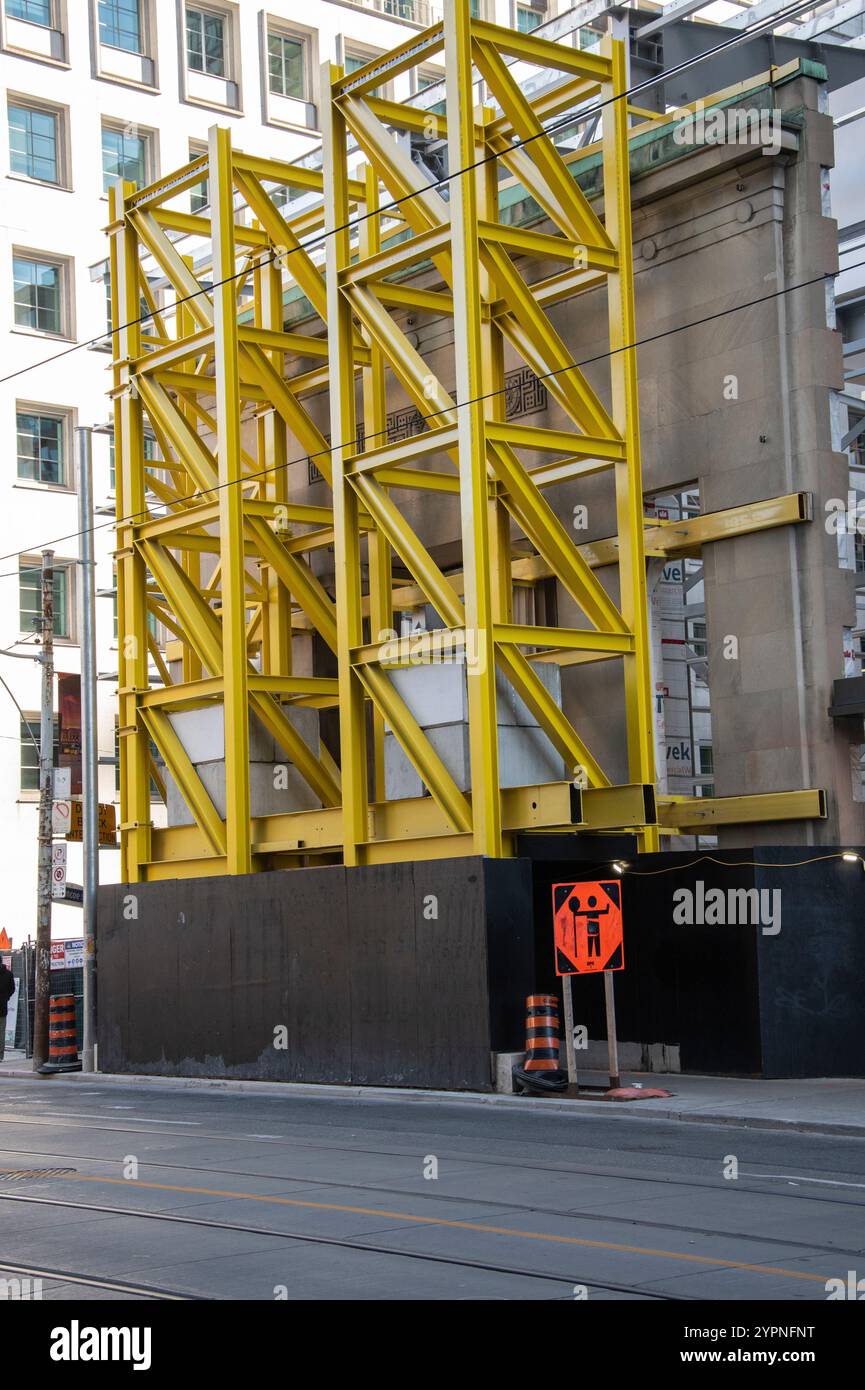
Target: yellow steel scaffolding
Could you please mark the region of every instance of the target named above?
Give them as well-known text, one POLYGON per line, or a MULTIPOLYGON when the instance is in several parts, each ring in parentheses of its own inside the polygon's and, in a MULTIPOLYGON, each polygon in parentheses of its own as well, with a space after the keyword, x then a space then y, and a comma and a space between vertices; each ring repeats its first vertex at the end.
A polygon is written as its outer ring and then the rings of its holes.
POLYGON ((813 791, 706 801, 656 796, 644 555, 692 552, 705 538, 806 519, 800 494, 678 526, 669 536, 644 524, 638 422, 625 56, 620 42, 589 53, 470 19, 467 1, 447 6, 446 20, 348 76, 327 64, 322 77, 323 170, 240 153, 224 128, 211 130, 208 153, 142 191, 121 182, 111 190, 111 258, 117 482, 121 813, 125 881, 335 862, 359 864, 470 853, 510 855, 519 831, 536 829, 631 830, 652 850, 662 834, 734 821, 821 815, 823 794, 813 791), (537 673, 540 660, 622 662, 630 781, 615 787, 537 673), (455 646, 466 651, 472 790, 461 790, 387 672, 455 646), (496 672, 521 696, 572 774, 561 782, 502 790, 496 720, 496 672), (609 410, 578 367, 545 309, 605 285, 609 338, 609 410), (582 193, 542 122, 592 97, 603 103, 604 220, 582 193), (251 720, 264 727, 309 787, 322 809, 252 817, 249 769, 251 720), (617 536, 579 547, 545 498, 545 488, 605 470, 613 478, 617 536), (226 797, 221 816, 172 721, 173 714, 216 704, 224 708, 226 797), (461 567, 445 575, 400 506, 405 493, 459 499, 461 567), (505 349, 541 378, 568 425, 554 430, 505 422, 505 349), (554 576, 585 618, 581 628, 530 626, 513 621, 513 580, 554 576), (407 307, 452 317, 456 387, 452 396, 393 315, 407 307), (445 114, 397 104, 375 94, 383 82, 443 52, 447 76, 445 114), (499 217, 499 164, 518 180, 550 220, 550 232, 522 230, 499 217), (190 810, 192 825, 153 828, 150 803, 155 747, 190 810), (382 752, 386 726, 399 741, 430 795, 386 801, 382 752), (323 742, 311 749, 287 715, 290 706, 339 707, 339 766, 323 742), (335 655, 336 677, 292 674, 292 632, 314 632, 335 655), (447 187, 433 187, 396 137, 414 132, 447 144, 447 187), (314 462, 331 489, 331 506, 292 500, 287 468, 298 448, 314 462), (387 399, 395 388, 418 407, 428 427, 406 443, 387 438, 387 399), (430 603, 447 627, 410 641, 391 637, 395 608, 430 603), (561 72, 561 81, 534 104, 517 85, 506 58, 561 72), (175 210, 174 199, 207 179, 210 217, 175 210), (309 313, 295 329, 284 328, 283 301, 292 292, 306 299, 309 313), (170 670, 150 630, 154 619, 176 639, 177 665, 170 670), (146 271, 156 267, 178 307, 157 309, 146 271), (594 571, 612 560, 619 565, 620 599, 615 603, 594 571), (333 595, 320 579, 316 556, 333 547, 333 595), (330 441, 316 420, 315 397, 329 392, 330 441), (294 193, 321 193, 317 207, 290 215, 294 193), (564 267, 539 279, 526 274, 532 261, 564 267), (195 258, 179 253, 175 233, 193 239, 195 258), (394 588, 395 559, 415 583, 394 588), (473 103, 478 79, 496 106, 473 103), (551 456, 540 468, 522 461, 526 451, 551 456), (413 283, 433 265, 434 288, 413 283), (163 683, 149 685, 151 659, 163 683), (145 457, 148 435, 161 456, 145 457))

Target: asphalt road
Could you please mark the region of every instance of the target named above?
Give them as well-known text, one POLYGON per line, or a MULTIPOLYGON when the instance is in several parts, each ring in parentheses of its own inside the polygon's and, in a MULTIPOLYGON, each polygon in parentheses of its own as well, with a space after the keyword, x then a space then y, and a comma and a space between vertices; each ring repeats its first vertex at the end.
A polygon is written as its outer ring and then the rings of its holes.
POLYGON ((42 1278, 42 1299, 419 1300, 753 1300, 826 1302, 826 1280, 865 1272, 865 1140, 655 1121, 619 1111, 606 1117, 520 1112, 482 1104, 250 1094, 91 1082, 3 1080, 0 1086, 0 1278, 42 1278))

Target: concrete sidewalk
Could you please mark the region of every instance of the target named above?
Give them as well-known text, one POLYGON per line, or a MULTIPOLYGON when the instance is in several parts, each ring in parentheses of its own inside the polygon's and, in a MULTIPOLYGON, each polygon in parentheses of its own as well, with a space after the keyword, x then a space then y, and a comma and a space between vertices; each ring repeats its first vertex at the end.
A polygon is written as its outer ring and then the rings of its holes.
MULTIPOLYGON (((536 1098, 484 1093, 448 1092, 417 1089, 270 1082, 188 1077, 161 1077, 137 1074, 70 1073, 60 1077, 38 1078, 22 1054, 13 1055, 0 1062, 0 1079, 34 1080, 64 1087, 97 1082, 127 1087, 222 1090, 241 1095, 337 1097, 421 1104, 429 1101, 492 1106, 508 1109, 545 1110, 577 1117, 582 1114, 675 1120, 690 1123, 714 1124, 865 1137, 865 1078, 822 1078, 770 1081, 757 1079, 630 1073, 622 1076, 622 1084, 668 1089, 672 1097, 613 1103, 599 1098, 572 1100, 560 1097, 536 1098)), ((579 1079, 586 1085, 605 1085, 606 1077, 601 1073, 582 1072, 579 1079)))

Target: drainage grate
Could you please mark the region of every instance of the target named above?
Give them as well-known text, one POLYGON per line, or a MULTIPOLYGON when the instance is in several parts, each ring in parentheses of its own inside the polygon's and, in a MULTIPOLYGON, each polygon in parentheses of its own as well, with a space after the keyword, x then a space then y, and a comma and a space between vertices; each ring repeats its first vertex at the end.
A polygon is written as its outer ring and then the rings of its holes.
POLYGON ((0 1182, 10 1183, 28 1179, 61 1176, 75 1173, 77 1170, 73 1168, 36 1168, 15 1170, 0 1168, 0 1182))

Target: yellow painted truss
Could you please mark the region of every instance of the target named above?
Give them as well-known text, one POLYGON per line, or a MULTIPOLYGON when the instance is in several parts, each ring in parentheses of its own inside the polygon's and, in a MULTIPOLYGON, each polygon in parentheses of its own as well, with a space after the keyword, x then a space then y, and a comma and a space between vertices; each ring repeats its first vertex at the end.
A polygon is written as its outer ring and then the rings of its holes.
MULTIPOLYGON (((656 798, 644 554, 666 554, 662 527, 644 525, 638 420, 625 60, 622 45, 609 39, 592 54, 469 19, 468 3, 456 3, 444 21, 348 76, 328 64, 322 78, 323 172, 233 151, 228 130, 213 128, 207 153, 143 191, 121 182, 110 193, 117 503, 122 874, 129 881, 342 861, 357 864, 468 853, 510 855, 520 830, 635 831, 644 851, 684 826, 735 820, 735 797, 694 815, 681 798, 656 798), (400 643, 386 642, 398 608, 431 604, 447 628, 424 638, 429 661, 445 641, 466 646, 472 791, 460 789, 388 674, 401 661, 400 643), (628 785, 616 788, 537 674, 542 660, 621 662, 627 723, 628 785), (502 791, 496 715, 497 671, 527 704, 575 780, 502 791), (605 101, 601 146, 605 189, 603 221, 585 198, 541 121, 587 97, 605 101), (609 410, 581 372, 544 308, 605 284, 609 343, 609 410), (249 768, 251 719, 270 734, 323 809, 252 817, 249 768), (543 495, 554 484, 603 471, 612 479, 617 533, 606 541, 578 547, 543 495), (225 816, 221 815, 172 723, 172 714, 221 704, 225 731, 225 816), (405 493, 459 499, 459 572, 444 573, 400 505, 405 493), (505 350, 540 377, 567 425, 547 430, 505 421, 505 350), (574 630, 514 623, 513 582, 553 576, 585 618, 574 630), (445 115, 397 105, 373 95, 387 78, 443 53, 447 75, 445 115), (409 308, 452 316, 454 391, 451 395, 395 317, 409 308), (521 182, 549 219, 550 233, 523 230, 499 220, 498 163, 521 182), (150 820, 154 745, 195 820, 190 826, 154 829, 150 820), (385 801, 384 729, 395 734, 430 795, 385 801), (339 709, 339 765, 323 743, 312 749, 287 716, 290 705, 339 709), (432 187, 396 137, 409 131, 447 142, 449 183, 432 187), (334 676, 293 675, 292 633, 314 633, 333 654, 334 676), (514 80, 506 57, 561 71, 562 85, 533 105, 514 80), (426 417, 427 431, 399 444, 388 438, 388 395, 396 390, 426 417), (290 485, 291 466, 309 458, 331 489, 326 506, 297 500, 290 485), (211 215, 189 215, 171 204, 206 178, 211 215), (167 304, 143 326, 141 296, 155 310, 148 272, 168 284, 167 304), (154 618, 174 637, 177 664, 166 663, 147 628, 154 618), (615 602, 594 571, 611 560, 619 564, 619 598, 615 602), (291 332, 284 327, 284 303, 293 295, 308 306, 291 332), (473 107, 468 96, 479 76, 497 107, 473 107), (333 592, 321 581, 317 556, 333 548, 333 592), (321 194, 315 207, 291 213, 297 194, 321 194), (526 466, 525 451, 551 456, 540 468, 526 466), (538 279, 531 262, 559 267, 538 279), (322 391, 329 397, 329 423, 319 413, 322 391), (149 685, 152 658, 163 684, 149 685), (160 457, 145 457, 149 437, 160 457)), ((805 518, 799 496, 767 502, 758 516, 695 519, 669 538, 670 554, 719 536, 805 518)), ((793 793, 796 807, 775 796, 765 818, 823 813, 818 793, 793 793)), ((757 818, 760 798, 744 798, 743 819, 757 818)))

